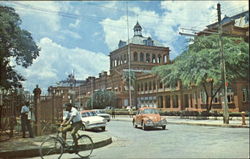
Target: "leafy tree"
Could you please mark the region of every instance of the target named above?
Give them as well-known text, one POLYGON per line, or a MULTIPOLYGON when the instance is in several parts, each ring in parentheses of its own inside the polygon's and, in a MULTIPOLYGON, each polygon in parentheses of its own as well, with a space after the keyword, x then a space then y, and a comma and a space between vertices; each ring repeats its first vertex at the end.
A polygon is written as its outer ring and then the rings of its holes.
POLYGON ((130 70, 130 74, 129 71, 125 71, 127 72, 123 72, 123 77, 122 77, 125 84, 129 89, 129 76, 131 81, 131 86, 134 87, 135 87, 136 83, 136 77, 135 72, 131 71, 130 70))
POLYGON ((13 8, 8 7, 0 5, 0 87, 8 89, 15 87, 20 86, 20 82, 25 80, 23 76, 18 73, 14 70, 15 66, 10 62, 15 61, 16 64, 26 68, 31 65, 34 59, 36 59, 39 54, 40 49, 37 46, 29 32, 20 28, 21 20, 19 16, 13 8))
MULTIPOLYGON (((153 68, 153 72, 158 75, 159 75, 163 82, 170 85, 174 86, 175 82, 181 79, 183 86, 187 87, 191 85, 198 86, 202 86, 206 94, 206 105, 207 111, 210 111, 212 107, 212 101, 216 95, 220 90, 223 86, 223 82, 221 80, 221 65, 220 63, 221 59, 219 43, 218 41, 219 39, 217 35, 211 35, 209 36, 200 36, 193 39, 193 44, 190 45, 189 48, 176 58, 173 64, 166 65, 153 68)), ((230 83, 237 79, 246 79, 248 75, 247 73, 249 68, 248 64, 249 54, 249 44, 244 41, 243 39, 234 37, 223 37, 225 60, 227 81, 230 83)))
POLYGON ((92 104, 93 104, 93 108, 98 109, 102 109, 113 104, 113 102, 116 97, 115 93, 111 91, 103 90, 99 90, 95 92, 94 92, 93 96, 87 101, 87 106, 90 108, 92 108, 92 104))

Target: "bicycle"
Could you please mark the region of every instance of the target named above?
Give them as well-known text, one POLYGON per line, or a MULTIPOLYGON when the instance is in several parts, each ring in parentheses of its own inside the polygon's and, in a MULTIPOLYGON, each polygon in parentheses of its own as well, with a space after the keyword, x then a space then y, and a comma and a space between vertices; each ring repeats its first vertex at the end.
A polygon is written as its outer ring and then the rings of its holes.
POLYGON ((78 142, 77 146, 73 140, 72 145, 70 145, 58 134, 61 134, 61 132, 62 131, 58 130, 56 136, 51 136, 43 141, 40 146, 39 153, 40 151, 40 157, 43 158, 43 159, 48 157, 48 155, 55 154, 59 155, 58 156, 58 159, 60 159, 64 152, 74 153, 78 155, 79 157, 84 158, 88 158, 92 153, 94 148, 94 144, 92 139, 90 136, 86 135, 81 135, 77 132, 76 134, 77 138, 77 144, 78 142))

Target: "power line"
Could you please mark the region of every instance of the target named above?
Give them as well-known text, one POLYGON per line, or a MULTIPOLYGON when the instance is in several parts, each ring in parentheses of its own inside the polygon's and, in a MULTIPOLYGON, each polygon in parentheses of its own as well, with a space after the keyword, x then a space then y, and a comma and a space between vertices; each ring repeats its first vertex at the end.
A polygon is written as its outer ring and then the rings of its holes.
MULTIPOLYGON (((43 11, 49 13, 49 12, 60 15, 61 16, 67 16, 69 18, 74 18, 81 17, 80 15, 76 15, 76 14, 69 13, 58 11, 53 10, 43 9, 37 7, 33 7, 29 5, 20 3, 18 2, 10 2, 16 4, 20 6, 26 7, 34 10, 38 10, 43 11)), ((185 21, 192 21, 190 22, 194 21, 196 22, 198 21, 196 20, 185 19, 181 19, 179 18, 180 20, 185 21)), ((176 18, 171 18, 167 17, 169 18, 165 20, 177 21, 176 20, 176 18)), ((99 19, 102 19, 107 17, 96 16, 94 17, 97 18, 99 17, 99 19)), ((207 23, 208 22, 204 20, 204 21, 201 20, 197 22, 199 22, 207 23)), ((143 15, 139 15, 142 17, 147 17, 149 16, 143 15)), ((159 16, 150 15, 153 17, 157 17, 159 16)), ((106 7, 104 8, 108 8, 110 7, 106 7)))

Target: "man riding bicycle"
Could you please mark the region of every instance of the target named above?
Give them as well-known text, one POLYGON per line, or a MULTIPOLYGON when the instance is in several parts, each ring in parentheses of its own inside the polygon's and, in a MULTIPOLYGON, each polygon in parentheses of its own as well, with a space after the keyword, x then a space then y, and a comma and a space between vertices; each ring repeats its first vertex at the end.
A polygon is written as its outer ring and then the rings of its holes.
POLYGON ((76 108, 72 107, 74 106, 70 103, 66 105, 66 109, 67 113, 66 118, 61 124, 62 128, 63 127, 61 131, 62 131, 62 137, 66 142, 66 136, 67 131, 70 131, 71 129, 71 134, 75 144, 75 145, 79 144, 77 142, 76 134, 81 127, 83 126, 81 116, 78 110, 76 108))

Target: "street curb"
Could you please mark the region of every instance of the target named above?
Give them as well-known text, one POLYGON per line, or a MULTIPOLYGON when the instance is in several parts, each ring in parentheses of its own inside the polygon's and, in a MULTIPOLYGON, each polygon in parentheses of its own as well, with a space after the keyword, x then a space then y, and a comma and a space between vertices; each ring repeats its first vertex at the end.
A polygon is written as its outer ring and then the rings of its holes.
POLYGON ((176 124, 189 125, 204 126, 211 126, 220 127, 224 127, 239 128, 249 128, 249 125, 235 125, 231 124, 233 125, 223 124, 213 124, 199 123, 193 123, 179 122, 167 122, 170 124, 176 124))
MULTIPOLYGON (((223 127, 238 128, 249 128, 249 125, 240 125, 230 124, 232 125, 228 124, 215 124, 201 123, 197 123, 181 122, 175 122, 169 121, 166 123, 171 124, 175 124, 188 125, 203 126, 210 126, 219 127, 223 127)), ((111 120, 119 121, 123 121, 132 122, 132 118, 131 120, 125 119, 113 119, 111 120)))
MULTIPOLYGON (((35 157, 40 156, 39 151, 39 146, 38 148, 32 149, 22 150, 10 151, 0 152, 0 159, 17 158, 18 158, 35 157)), ((110 137, 106 139, 101 141, 97 142, 94 143, 94 149, 98 148, 103 147, 112 143, 112 138, 110 137)))

